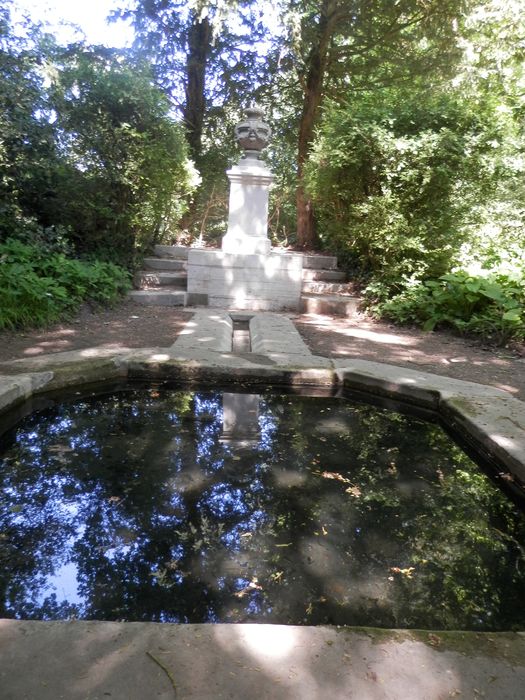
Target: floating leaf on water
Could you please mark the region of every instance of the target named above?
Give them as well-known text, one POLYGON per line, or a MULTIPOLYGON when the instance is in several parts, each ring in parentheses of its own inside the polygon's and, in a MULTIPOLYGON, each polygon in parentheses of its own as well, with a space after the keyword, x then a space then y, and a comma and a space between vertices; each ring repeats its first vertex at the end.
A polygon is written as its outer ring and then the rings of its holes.
POLYGON ((342 482, 352 484, 351 480, 347 478, 336 472, 323 471, 321 474, 322 478, 337 480, 342 482))
POLYGON ((345 488, 345 492, 357 498, 361 496, 361 491, 359 487, 357 486, 352 486, 346 489, 345 488))
POLYGON ((404 568, 394 567, 390 567, 390 572, 400 574, 410 579, 413 577, 413 573, 416 569, 413 567, 404 568))

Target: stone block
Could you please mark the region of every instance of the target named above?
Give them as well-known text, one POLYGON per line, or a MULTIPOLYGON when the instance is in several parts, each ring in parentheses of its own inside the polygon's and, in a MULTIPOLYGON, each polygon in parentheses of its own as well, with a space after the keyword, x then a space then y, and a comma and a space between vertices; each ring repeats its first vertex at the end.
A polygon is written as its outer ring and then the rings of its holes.
POLYGON ((171 349, 177 352, 198 349, 209 349, 218 352, 231 352, 232 348, 233 321, 227 312, 213 311, 207 309, 197 311, 179 335, 171 349))
POLYGON ((196 294, 207 295, 210 307, 255 310, 297 310, 300 302, 302 275, 302 256, 293 254, 245 255, 237 255, 217 250, 190 250, 188 258, 188 291, 190 295, 196 294))
POLYGON ((253 316, 250 321, 250 335, 252 352, 264 355, 272 353, 279 353, 291 355, 311 356, 311 352, 305 343, 291 320, 284 316, 271 313, 260 313, 253 316))

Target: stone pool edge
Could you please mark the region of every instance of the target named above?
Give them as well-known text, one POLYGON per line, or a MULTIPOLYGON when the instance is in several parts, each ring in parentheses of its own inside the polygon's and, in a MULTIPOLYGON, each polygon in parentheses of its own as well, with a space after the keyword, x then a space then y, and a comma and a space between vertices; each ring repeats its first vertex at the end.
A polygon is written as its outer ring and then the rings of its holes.
POLYGON ((209 625, 132 622, 101 622, 93 621, 47 622, 0 620, 0 672, 3 700, 34 698, 41 700, 100 700, 110 697, 122 700, 172 699, 213 700, 223 698, 256 698, 260 700, 372 700, 439 699, 452 697, 521 700, 525 681, 525 635, 518 633, 477 633, 412 631, 359 628, 231 624, 209 625))
POLYGON ((476 449, 490 453, 510 474, 506 476, 525 484, 525 404, 507 392, 488 386, 392 365, 362 360, 335 360, 311 355, 272 353, 264 355, 252 353, 241 354, 207 349, 195 349, 185 352, 172 348, 108 349, 89 348, 0 363, 0 413, 4 413, 27 399, 49 391, 119 380, 171 380, 205 385, 222 384, 276 385, 291 388, 320 388, 332 391, 357 391, 375 397, 391 399, 435 412, 448 427, 464 435, 476 449))
MULTIPOLYGON (((40 700, 99 698, 111 695, 136 700, 150 696, 154 687, 157 698, 193 698, 248 697, 255 683, 259 700, 293 700, 355 697, 400 700, 409 697, 496 697, 500 700, 519 700, 525 680, 525 635, 521 633, 453 633, 323 627, 284 628, 265 625, 160 625, 155 623, 67 622, 40 622, 0 620, 0 674, 5 700, 39 696, 40 700), (274 655, 287 637, 290 646, 274 655), (27 658, 31 659, 31 673, 27 671, 27 658)), ((516 477, 525 482, 525 404, 506 392, 490 387, 385 364, 356 360, 330 360, 320 357, 277 353, 236 355, 226 352, 194 349, 186 355, 171 348, 151 348, 110 350, 93 348, 0 363, 0 414, 34 396, 58 389, 123 379, 160 380, 167 379, 211 385, 229 383, 321 388, 331 391, 357 391, 435 411, 450 426, 466 431, 479 446, 489 450, 516 477)))

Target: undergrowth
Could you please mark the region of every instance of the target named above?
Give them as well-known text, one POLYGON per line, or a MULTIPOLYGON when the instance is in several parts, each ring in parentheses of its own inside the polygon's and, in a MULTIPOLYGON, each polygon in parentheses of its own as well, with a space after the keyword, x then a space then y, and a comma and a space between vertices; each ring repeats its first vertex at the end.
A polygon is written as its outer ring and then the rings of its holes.
POLYGON ((128 271, 111 263, 98 261, 87 262, 67 257, 61 253, 49 253, 40 247, 10 239, 0 245, 0 329, 44 326, 75 314, 84 302, 106 306, 114 304, 130 287, 128 271))
POLYGON ((435 280, 417 281, 393 298, 378 305, 377 310, 380 316, 402 323, 414 323, 429 331, 437 327, 450 326, 463 333, 476 334, 491 342, 503 344, 510 340, 523 341, 525 337, 525 270, 493 271, 479 271, 475 275, 466 270, 460 269, 444 275, 435 280))

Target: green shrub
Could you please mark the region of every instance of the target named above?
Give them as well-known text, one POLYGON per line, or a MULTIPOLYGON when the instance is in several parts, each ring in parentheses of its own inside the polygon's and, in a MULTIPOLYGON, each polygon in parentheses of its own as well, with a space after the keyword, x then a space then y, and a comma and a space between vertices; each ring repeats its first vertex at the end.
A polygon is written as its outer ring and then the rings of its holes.
POLYGON ((474 203, 483 199, 490 180, 483 165, 483 158, 492 135, 492 126, 485 123, 483 114, 477 114, 456 95, 414 95, 385 91, 382 101, 362 97, 346 104, 328 103, 307 167, 307 185, 318 215, 320 237, 325 247, 334 250, 351 271, 374 283, 374 293, 382 299, 399 292, 414 279, 435 279, 447 272, 467 237, 464 223, 474 203))
POLYGON ((525 268, 507 272, 480 272, 471 275, 467 270, 459 270, 442 276, 437 280, 430 280, 415 283, 398 295, 378 306, 380 315, 401 323, 415 323, 422 326, 424 330, 432 330, 438 326, 449 325, 462 332, 475 333, 493 341, 502 343, 512 338, 520 340, 525 339, 525 268))
POLYGON ((59 253, 49 254, 42 248, 11 239, 0 245, 0 328, 33 327, 44 326, 75 313, 83 302, 111 305, 129 288, 129 274, 122 268, 107 262, 86 262, 69 258, 59 253))

